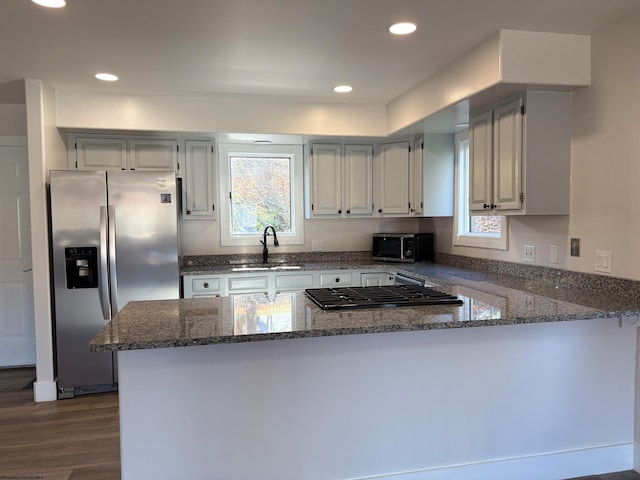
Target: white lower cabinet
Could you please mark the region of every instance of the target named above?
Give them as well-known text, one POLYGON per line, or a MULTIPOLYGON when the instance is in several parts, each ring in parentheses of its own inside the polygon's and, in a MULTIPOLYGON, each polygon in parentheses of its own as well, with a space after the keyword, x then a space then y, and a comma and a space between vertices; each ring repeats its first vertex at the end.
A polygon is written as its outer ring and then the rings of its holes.
POLYGON ((220 296, 222 289, 222 281, 221 277, 184 276, 184 285, 185 297, 187 297, 186 292, 189 291, 191 297, 203 297, 220 296))
POLYGON ((313 287, 313 274, 309 271, 308 273, 276 274, 274 278, 275 282, 275 288, 276 292, 285 291, 291 291, 302 290, 313 287))
POLYGON ((328 272, 318 273, 317 276, 318 280, 317 283, 319 287, 337 287, 352 286, 354 283, 354 278, 355 274, 352 272, 338 271, 336 272, 328 272))
POLYGON ((183 298, 222 296, 237 294, 258 293, 274 294, 286 291, 301 291, 307 288, 322 288, 337 287, 391 285, 395 282, 393 274, 383 271, 357 270, 316 270, 318 271, 274 272, 223 274, 213 276, 201 275, 184 275, 183 280, 183 298))
POLYGON ((376 272, 374 273, 362 273, 360 277, 360 282, 361 286, 365 287, 372 286, 385 286, 394 284, 394 275, 387 272, 376 272))
POLYGON ((270 275, 245 276, 247 275, 238 276, 230 275, 227 280, 228 294, 245 293, 269 293, 269 283, 270 275))

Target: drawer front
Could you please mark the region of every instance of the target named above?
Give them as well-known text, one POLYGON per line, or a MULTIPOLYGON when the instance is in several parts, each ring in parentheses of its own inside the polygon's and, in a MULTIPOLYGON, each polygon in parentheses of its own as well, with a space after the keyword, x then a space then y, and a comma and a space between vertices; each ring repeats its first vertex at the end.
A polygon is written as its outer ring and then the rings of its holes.
POLYGON ((353 283, 353 273, 325 273, 320 275, 320 286, 324 287, 339 286, 351 286, 353 283))
POLYGON ((250 276, 248 277, 229 277, 228 282, 229 292, 264 292, 268 291, 268 276, 250 276))
POLYGON ((221 286, 221 280, 218 276, 213 278, 200 278, 192 280, 192 290, 194 294, 210 294, 208 293, 214 294, 220 292, 221 286))
POLYGON ((285 275, 276 275, 275 280, 276 290, 299 290, 313 287, 313 274, 287 274, 285 275))
POLYGON ((394 281, 393 276, 387 273, 362 273, 361 278, 361 286, 365 287, 372 286, 382 286, 393 285, 394 281))

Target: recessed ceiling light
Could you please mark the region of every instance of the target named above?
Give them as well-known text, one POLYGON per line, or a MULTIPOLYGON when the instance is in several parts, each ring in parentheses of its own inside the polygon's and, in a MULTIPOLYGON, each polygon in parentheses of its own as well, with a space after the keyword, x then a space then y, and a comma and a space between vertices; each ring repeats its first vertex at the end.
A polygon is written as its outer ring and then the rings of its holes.
POLYGON ((397 35, 404 35, 412 33, 417 30, 417 25, 413 23, 405 22, 401 22, 390 26, 389 29, 390 32, 397 35))
POLYGON ((105 81, 110 81, 110 82, 119 80, 118 79, 116 75, 108 73, 99 73, 95 75, 95 78, 105 81))
POLYGON ((52 8, 60 8, 65 6, 66 2, 65 0, 31 0, 35 3, 42 6, 52 8))
POLYGON ((334 87, 334 91, 338 93, 347 93, 352 91, 354 89, 349 85, 341 85, 334 87))

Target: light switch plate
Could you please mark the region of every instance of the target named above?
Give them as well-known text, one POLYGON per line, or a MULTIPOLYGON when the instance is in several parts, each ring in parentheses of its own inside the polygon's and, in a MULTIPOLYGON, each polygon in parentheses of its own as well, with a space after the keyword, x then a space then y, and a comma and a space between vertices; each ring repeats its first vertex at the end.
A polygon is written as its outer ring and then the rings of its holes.
POLYGON ((573 257, 580 257, 580 239, 578 238, 571 238, 570 241, 570 255, 573 257))
POLYGON ((313 240, 312 243, 312 251, 322 251, 324 248, 323 244, 323 240, 313 240))
POLYGON ((595 261, 594 270, 598 272, 608 273, 612 273, 612 251, 595 250, 595 261))
POLYGON ((558 249, 556 245, 550 245, 549 248, 549 263, 553 264, 557 264, 558 262, 558 249))

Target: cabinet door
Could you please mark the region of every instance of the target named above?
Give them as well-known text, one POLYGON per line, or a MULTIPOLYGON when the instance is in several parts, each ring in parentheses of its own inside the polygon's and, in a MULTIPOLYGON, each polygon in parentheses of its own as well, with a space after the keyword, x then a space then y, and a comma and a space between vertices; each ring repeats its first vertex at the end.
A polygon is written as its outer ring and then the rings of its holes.
POLYGON ((77 138, 75 141, 75 151, 76 157, 75 164, 69 167, 80 170, 99 170, 126 169, 127 148, 125 139, 103 138, 77 138))
POLYGON ((376 273, 361 273, 361 286, 365 287, 374 286, 382 286, 393 285, 394 281, 393 276, 388 273, 384 272, 380 272, 376 273))
POLYGON ((129 140, 129 148, 128 167, 132 170, 170 170, 177 171, 178 167, 177 154, 178 149, 176 140, 155 140, 151 139, 141 140, 132 140, 129 140))
POLYGON ((314 283, 314 288, 315 286, 322 287, 330 287, 334 286, 337 287, 352 286, 355 273, 346 271, 348 272, 340 271, 342 272, 324 272, 317 274, 317 279, 314 283))
POLYGON ((290 273, 286 274, 275 274, 275 286, 276 292, 287 291, 297 291, 313 287, 313 273, 290 273))
POLYGON ((410 205, 410 213, 417 215, 422 215, 423 211, 423 190, 424 186, 423 155, 424 149, 423 138, 421 137, 414 140, 414 147, 410 156, 409 181, 410 205))
POLYGON ((311 150, 311 166, 312 204, 311 208, 313 216, 338 216, 342 214, 342 167, 341 146, 338 144, 313 144, 311 150))
POLYGON ((269 290, 269 275, 249 276, 234 276, 232 275, 228 277, 228 290, 229 294, 240 293, 267 293, 269 290))
POLYGON ((522 191, 522 113, 521 108, 523 104, 522 99, 517 99, 494 109, 493 132, 493 200, 496 210, 518 210, 522 208, 521 195, 522 191))
POLYGON ((371 215, 373 211, 373 145, 346 145, 344 158, 345 174, 345 204, 346 214, 351 215, 371 215))
POLYGON ((410 149, 409 142, 396 142, 398 143, 380 145, 380 150, 378 158, 378 165, 377 169, 378 181, 377 207, 380 214, 409 214, 409 157, 410 149))
POLYGON ((213 151, 213 143, 210 141, 196 141, 186 140, 185 147, 184 216, 185 219, 210 219, 215 218, 214 191, 214 181, 213 174, 214 170, 213 151))
POLYGON ((470 211, 486 211, 493 202, 492 185, 492 164, 493 160, 492 155, 492 110, 475 116, 470 119, 469 134, 469 207, 470 211))

